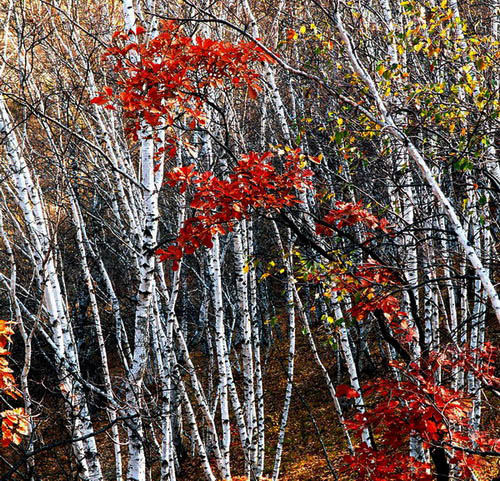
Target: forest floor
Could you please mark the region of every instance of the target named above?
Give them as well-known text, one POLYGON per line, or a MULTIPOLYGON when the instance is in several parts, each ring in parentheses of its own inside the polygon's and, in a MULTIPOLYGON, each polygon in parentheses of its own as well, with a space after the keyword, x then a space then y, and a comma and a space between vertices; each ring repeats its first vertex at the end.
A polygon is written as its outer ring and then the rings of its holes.
MULTIPOLYGON (((293 392, 282 457, 280 481, 319 481, 334 480, 335 476, 328 467, 327 454, 331 465, 336 473, 341 469, 346 446, 339 423, 324 380, 321 373, 312 358, 310 349, 304 336, 298 333, 297 340, 293 392)), ((272 472, 276 447, 280 425, 287 379, 286 375, 288 343, 284 341, 275 343, 269 353, 265 369, 264 388, 266 427, 266 456, 265 475, 270 476, 272 472)), ((193 459, 183 464, 182 481, 192 481, 203 478, 197 460, 193 459)), ((237 476, 244 472, 242 453, 238 450, 239 440, 236 434, 233 439, 232 475, 237 476)), ((325 365, 334 379, 335 356, 333 350, 324 346, 317 346, 329 353, 321 357, 325 360, 325 365)), ((235 380, 238 385, 238 379, 235 375, 235 380)))

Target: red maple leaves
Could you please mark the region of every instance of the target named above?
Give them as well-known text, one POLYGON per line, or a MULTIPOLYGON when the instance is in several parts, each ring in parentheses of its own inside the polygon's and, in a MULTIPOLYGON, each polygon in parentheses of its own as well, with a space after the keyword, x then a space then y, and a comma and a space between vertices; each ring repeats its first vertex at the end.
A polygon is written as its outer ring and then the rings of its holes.
POLYGON ((498 384, 499 379, 494 376, 494 358, 496 351, 489 343, 482 350, 458 349, 449 347, 438 352, 431 352, 426 360, 415 361, 409 364, 393 360, 390 365, 401 373, 400 380, 378 378, 366 384, 364 392, 365 398, 372 399, 373 403, 366 413, 359 413, 345 423, 349 428, 360 435, 364 428, 371 428, 377 443, 377 450, 363 444, 358 448, 356 456, 346 456, 345 460, 352 471, 357 472, 359 480, 379 480, 394 479, 402 481, 429 481, 434 479, 433 469, 429 463, 420 463, 402 449, 408 445, 410 436, 417 436, 425 450, 446 449, 450 452, 449 464, 454 464, 467 480, 472 470, 480 465, 480 456, 474 456, 473 452, 489 451, 500 448, 500 439, 493 439, 485 432, 473 431, 470 426, 470 414, 472 407, 472 395, 435 381, 439 370, 441 376, 450 375, 453 368, 459 367, 467 377, 468 372, 475 372, 486 387, 498 384))
POLYGON ((340 384, 335 387, 335 393, 337 397, 345 397, 348 399, 358 398, 360 396, 358 392, 356 390, 349 386, 344 384, 340 384))
MULTIPOLYGON (((369 258, 366 263, 347 269, 336 265, 323 273, 311 276, 313 280, 325 283, 328 296, 338 293, 342 296, 349 296, 352 306, 348 313, 359 321, 366 321, 372 314, 384 316, 378 322, 383 322, 394 341, 407 346, 405 361, 394 360, 390 362, 392 369, 400 372, 395 378, 380 377, 365 384, 363 392, 367 411, 359 412, 346 422, 346 426, 361 438, 364 430, 369 429, 373 436, 373 447, 361 442, 354 455, 345 456, 345 471, 355 475, 359 481, 430 481, 436 479, 436 472, 450 470, 452 465, 462 479, 469 479, 473 469, 480 466, 482 454, 486 451, 499 451, 500 440, 472 427, 471 418, 474 396, 462 389, 454 389, 447 380, 461 372, 462 379, 471 374, 483 388, 498 386, 499 382, 494 370, 496 350, 488 343, 480 350, 470 350, 466 345, 461 348, 446 346, 438 351, 425 352, 421 358, 410 359, 410 343, 417 341, 417 332, 411 327, 406 313, 401 311, 399 299, 394 296, 394 291, 401 288, 399 276, 393 270, 369 258), (429 457, 425 462, 417 460, 407 452, 411 436, 418 440, 429 457)), ((336 202, 335 206, 317 225, 317 233, 326 237, 349 226, 363 226, 371 231, 378 229, 392 236, 386 220, 380 220, 357 203, 336 202)), ((356 391, 347 385, 337 387, 337 396, 355 397, 356 391)))
MULTIPOLYGON (((120 91, 115 95, 110 87, 106 87, 90 102, 111 109, 115 109, 114 103, 120 103, 126 115, 132 122, 129 130, 136 139, 142 120, 154 127, 162 125, 173 125, 176 119, 180 119, 192 129, 205 124, 206 118, 204 110, 210 88, 246 88, 249 97, 254 100, 261 89, 259 82, 260 76, 252 65, 257 63, 274 62, 272 58, 253 42, 240 41, 237 44, 225 41, 217 41, 199 36, 195 39, 185 34, 179 25, 170 21, 162 21, 160 33, 154 38, 144 41, 134 41, 127 33, 119 32, 114 34, 115 41, 124 40, 125 46, 114 45, 107 50, 103 57, 112 59, 115 73, 125 72, 125 76, 117 82, 120 91)), ((141 27, 139 33, 145 32, 141 27)))
POLYGON ((378 229, 387 234, 391 232, 389 224, 387 220, 383 218, 379 219, 369 211, 363 207, 362 200, 355 203, 337 201, 334 206, 324 217, 321 222, 316 223, 316 233, 320 235, 331 236, 334 232, 332 228, 341 229, 345 227, 360 223, 373 230, 378 229))
MULTIPOLYGON (((113 59, 115 72, 126 74, 118 81, 119 91, 116 95, 110 87, 106 87, 90 102, 114 109, 113 103, 120 103, 127 117, 132 120, 131 133, 136 140, 143 122, 154 128, 172 126, 177 118, 192 129, 205 123, 205 107, 210 89, 222 86, 226 88, 246 88, 249 97, 255 99, 260 90, 259 75, 252 65, 261 62, 273 62, 272 58, 253 42, 231 43, 198 36, 195 40, 184 34, 182 28, 174 22, 166 21, 161 23, 161 31, 155 38, 142 41, 135 40, 146 31, 140 28, 130 33, 116 32, 113 39, 126 42, 124 46, 114 45, 107 50, 103 57, 113 59)), ((227 179, 221 179, 209 172, 199 173, 193 165, 174 168, 164 176, 170 186, 178 186, 182 194, 190 185, 196 190, 190 204, 197 213, 185 221, 174 245, 156 251, 161 260, 172 259, 176 270, 183 255, 192 253, 201 246, 211 247, 214 235, 232 231, 234 221, 241 219, 255 209, 276 210, 299 203, 294 191, 304 189, 312 172, 302 167, 305 156, 298 150, 288 151, 281 172, 269 161, 273 154, 252 152, 243 156, 227 179)), ((174 131, 170 129, 166 142, 170 148, 161 147, 157 153, 166 151, 170 157, 175 157, 174 131)))
POLYGON ((227 179, 221 179, 208 172, 200 173, 195 170, 193 165, 174 169, 165 175, 166 182, 171 186, 179 186, 180 192, 185 192, 189 185, 193 186, 195 191, 190 206, 197 211, 195 215, 187 219, 180 231, 175 244, 164 250, 159 248, 156 252, 160 257, 160 261, 173 260, 173 269, 177 269, 183 255, 192 253, 201 246, 211 247, 213 236, 217 234, 224 234, 232 230, 235 222, 257 210, 265 212, 278 211, 285 207, 301 203, 294 192, 306 188, 309 184, 309 177, 313 174, 310 170, 302 167, 304 156, 298 149, 287 153, 280 172, 270 161, 275 154, 268 152, 262 154, 251 152, 243 156, 227 179))
MULTIPOLYGON (((16 408, 0 412, 0 418, 2 419, 1 428, 2 436, 0 440, 0 446, 5 447, 13 443, 18 445, 21 441, 21 435, 28 435, 28 420, 23 408, 16 408)), ((12 323, 0 319, 0 391, 14 398, 20 397, 20 393, 15 384, 15 380, 9 367, 7 356, 11 353, 6 350, 7 345, 14 333, 11 327, 12 323)))

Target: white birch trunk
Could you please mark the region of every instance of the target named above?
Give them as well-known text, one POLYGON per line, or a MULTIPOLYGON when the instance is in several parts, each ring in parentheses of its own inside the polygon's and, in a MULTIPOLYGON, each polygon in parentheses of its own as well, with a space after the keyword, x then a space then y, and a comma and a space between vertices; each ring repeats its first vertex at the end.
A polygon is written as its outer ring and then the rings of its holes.
POLYGON ((250 313, 248 301, 248 281, 247 272, 250 268, 246 266, 245 257, 243 249, 242 236, 245 232, 245 223, 241 222, 237 227, 233 239, 235 263, 236 286, 238 296, 239 310, 242 334, 242 353, 241 358, 243 370, 244 404, 244 409, 246 421, 247 443, 244 449, 248 450, 247 457, 249 462, 247 468, 248 476, 251 470, 255 470, 254 462, 256 458, 257 443, 256 440, 256 431, 257 427, 255 397, 254 374, 254 362, 250 313))
MULTIPOLYGON (((5 136, 8 165, 15 182, 17 201, 20 207, 30 234, 34 256, 33 260, 44 292, 44 303, 49 315, 49 323, 58 357, 66 358, 69 366, 75 373, 79 373, 79 365, 74 343, 71 326, 67 317, 64 299, 54 259, 52 241, 47 222, 39 186, 34 182, 29 168, 24 159, 8 112, 4 100, 0 96, 0 130, 5 136)), ((72 425, 73 434, 77 437, 91 436, 74 444, 74 451, 82 466, 83 478, 92 481, 102 481, 102 474, 95 439, 92 435, 93 430, 84 393, 81 384, 76 380, 70 378, 63 368, 60 373, 60 389, 67 402, 68 420, 72 425)))
POLYGON ((282 259, 285 266, 286 276, 286 304, 288 323, 289 344, 287 369, 286 373, 287 377, 287 381, 278 437, 272 475, 272 480, 277 481, 279 477, 283 447, 292 395, 294 370, 296 334, 294 298, 294 283, 293 272, 291 263, 292 253, 291 239, 286 251, 277 226, 273 221, 273 226, 278 245, 282 255, 282 259))
MULTIPOLYGON (((256 438, 254 435, 254 442, 257 446, 256 455, 256 459, 252 460, 255 466, 255 474, 257 479, 263 474, 265 457, 265 413, 264 398, 263 375, 263 368, 261 360, 261 332, 257 309, 257 285, 255 268, 252 267, 249 272, 249 282, 253 347, 255 366, 255 393, 256 401, 257 427, 256 438)), ((253 244, 254 240, 253 233, 253 224, 251 220, 248 220, 248 239, 249 251, 253 252, 253 244)))
POLYGON ((221 474, 224 479, 231 480, 230 467, 230 447, 231 437, 229 411, 228 380, 228 369, 230 369, 226 362, 226 356, 227 348, 224 324, 224 316, 220 258, 219 239, 216 235, 213 240, 213 246, 210 250, 209 255, 209 270, 212 281, 214 310, 215 312, 215 328, 217 360, 219 375, 219 386, 218 390, 220 396, 222 431, 221 459, 222 463, 221 468, 221 474))
POLYGON ((338 399, 334 385, 326 368, 320 358, 313 335, 310 329, 310 324, 307 313, 304 308, 296 287, 294 285, 294 297, 298 312, 303 322, 305 334, 307 338, 315 360, 322 373, 335 408, 349 450, 351 454, 354 454, 355 452, 348 429, 345 425, 345 421, 343 411, 338 399))
MULTIPOLYGON (((339 328, 339 334, 342 352, 345 360, 349 376, 351 386, 356 392, 358 396, 354 400, 356 408, 360 413, 364 414, 366 410, 365 409, 364 401, 356 366, 349 341, 347 329, 343 321, 339 328)), ((336 319, 345 319, 339 304, 335 300, 334 305, 334 313, 336 319)), ((362 432, 362 441, 366 443, 370 447, 372 445, 369 432, 367 428, 364 428, 362 432)))
MULTIPOLYGON (((73 191, 70 186, 70 200, 72 211, 74 224, 76 228, 76 236, 83 276, 88 292, 98 347, 101 358, 101 367, 103 372, 104 384, 104 389, 109 398, 113 398, 113 391, 104 336, 102 330, 100 315, 97 301, 95 293, 94 282, 91 275, 87 259, 87 254, 85 246, 86 237, 84 222, 73 191)), ((116 411, 113 407, 109 407, 107 411, 111 427, 111 438, 113 445, 115 460, 115 475, 117 481, 122 481, 122 470, 121 447, 118 425, 116 423, 117 415, 116 411)))

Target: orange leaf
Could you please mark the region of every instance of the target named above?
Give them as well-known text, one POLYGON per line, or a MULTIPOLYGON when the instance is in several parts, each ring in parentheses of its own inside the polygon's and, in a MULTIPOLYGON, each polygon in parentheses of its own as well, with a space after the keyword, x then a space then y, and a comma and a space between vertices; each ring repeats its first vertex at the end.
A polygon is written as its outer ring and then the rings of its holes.
POLYGON ((253 87, 249 86, 248 89, 248 95, 251 99, 255 100, 257 98, 258 94, 257 89, 256 91, 253 87))
POLYGON ((359 397, 359 393, 355 391, 352 387, 343 384, 339 385, 335 388, 337 398, 342 396, 348 398, 348 399, 357 398, 359 397))
POLYGON ((92 98, 90 101, 90 103, 99 105, 103 105, 108 103, 108 99, 106 97, 100 96, 99 96, 92 98))

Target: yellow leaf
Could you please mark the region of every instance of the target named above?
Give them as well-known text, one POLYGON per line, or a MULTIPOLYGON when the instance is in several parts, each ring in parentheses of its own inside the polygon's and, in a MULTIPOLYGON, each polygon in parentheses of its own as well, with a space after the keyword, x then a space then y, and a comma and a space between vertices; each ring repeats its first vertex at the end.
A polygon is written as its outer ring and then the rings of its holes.
POLYGON ((424 42, 420 42, 413 47, 415 52, 419 52, 424 46, 424 42))
POLYGON ((245 264, 243 268, 243 272, 246 273, 250 272, 249 271, 249 264, 245 264))
POLYGON ((306 28, 305 26, 301 26, 300 28, 300 32, 301 34, 305 34, 306 32, 306 28))

